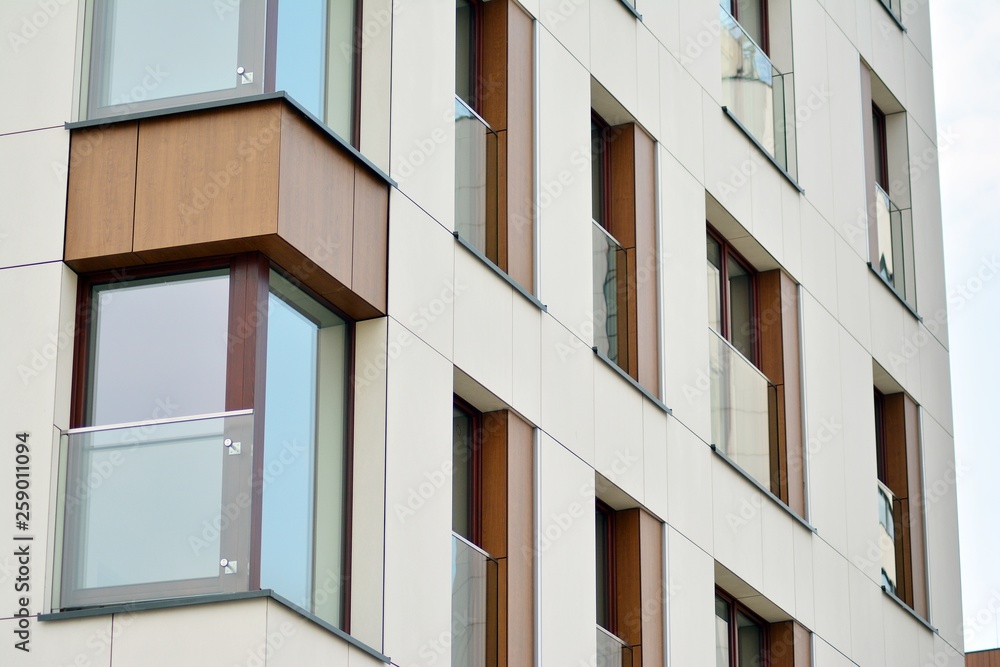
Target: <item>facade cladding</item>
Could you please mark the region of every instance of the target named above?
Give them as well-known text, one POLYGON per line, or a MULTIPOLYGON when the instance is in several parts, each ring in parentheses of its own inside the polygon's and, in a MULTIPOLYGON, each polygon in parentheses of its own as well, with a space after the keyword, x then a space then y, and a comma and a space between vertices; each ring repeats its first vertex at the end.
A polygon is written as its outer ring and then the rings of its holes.
POLYGON ((954 455, 938 172, 927 3, 883 0, 306 0, 14 0, 0 3, 0 69, 7 97, 0 109, 0 290, 6 318, 0 338, 3 530, 0 534, 0 665, 268 665, 747 667, 962 665, 963 659, 954 455))

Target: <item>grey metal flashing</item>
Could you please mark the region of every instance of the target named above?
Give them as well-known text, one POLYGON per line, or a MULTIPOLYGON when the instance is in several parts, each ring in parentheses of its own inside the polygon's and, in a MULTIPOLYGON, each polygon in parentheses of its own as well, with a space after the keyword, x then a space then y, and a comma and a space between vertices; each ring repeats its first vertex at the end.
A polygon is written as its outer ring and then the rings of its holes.
POLYGON ((751 483, 758 488, 758 490, 774 501, 778 506, 809 531, 813 533, 818 533, 817 529, 793 510, 785 503, 723 452, 714 444, 710 444, 712 451, 725 462, 751 483))
POLYGON ((927 620, 922 617, 905 602, 883 585, 881 588, 884 594, 893 600, 928 630, 935 634, 939 634, 938 629, 930 624, 927 620))
MULTIPOLYGON (((620 0, 623 5, 641 22, 643 19, 642 15, 638 12, 636 8, 630 4, 627 0, 620 0)), ((652 0, 655 2, 656 0, 652 0)))
POLYGON ((805 194, 805 191, 798 183, 777 161, 771 154, 728 108, 727 106, 721 106, 722 110, 727 117, 753 142, 760 151, 775 167, 794 188, 801 194, 805 194))
POLYGON ((648 399, 661 410, 668 415, 672 415, 672 410, 659 399, 626 372, 615 362, 609 358, 595 347, 591 348, 596 356, 602 360, 607 364, 617 373, 639 391, 648 399))
POLYGON ((504 280, 520 294, 543 312, 547 312, 547 306, 536 297, 528 291, 470 243, 465 239, 461 237, 457 231, 453 231, 453 235, 461 246, 467 250, 485 264, 504 280))
POLYGON ((889 15, 903 33, 907 33, 908 31, 904 24, 902 23, 901 18, 897 16, 887 4, 882 0, 878 0, 878 2, 889 15))
POLYGON ((908 312, 920 322, 924 322, 922 316, 917 312, 915 308, 908 303, 896 290, 894 286, 881 274, 881 272, 875 269, 871 262, 866 262, 869 268, 889 290, 898 301, 906 308, 908 312))
POLYGON ((180 114, 262 102, 279 99, 284 99, 296 110, 362 163, 372 172, 392 187, 399 187, 396 182, 347 141, 346 141, 284 91, 253 95, 144 111, 109 117, 65 123, 65 128, 69 130, 108 126, 119 123, 156 118, 180 114))

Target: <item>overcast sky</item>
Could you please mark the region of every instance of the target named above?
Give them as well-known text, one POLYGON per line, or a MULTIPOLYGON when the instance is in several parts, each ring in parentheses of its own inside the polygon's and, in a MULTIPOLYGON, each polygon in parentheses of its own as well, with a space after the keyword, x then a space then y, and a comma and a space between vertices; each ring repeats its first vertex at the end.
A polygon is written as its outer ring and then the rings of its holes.
POLYGON ((966 651, 1000 647, 1000 450, 997 423, 1000 413, 1000 230, 1000 139, 997 129, 1000 118, 1000 4, 995 0, 933 0, 930 4, 939 135, 958 135, 953 144, 942 142, 940 156, 946 271, 949 294, 950 338, 956 446, 959 475, 958 488, 966 651))

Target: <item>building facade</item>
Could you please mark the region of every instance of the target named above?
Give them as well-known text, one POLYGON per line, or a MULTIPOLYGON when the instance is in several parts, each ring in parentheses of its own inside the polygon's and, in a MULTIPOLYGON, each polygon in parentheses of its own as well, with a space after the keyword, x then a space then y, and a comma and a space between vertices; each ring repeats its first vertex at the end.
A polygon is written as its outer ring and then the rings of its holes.
POLYGON ((3 458, 0 497, 8 514, 0 567, 0 665, 367 665, 715 667, 939 666, 964 664, 953 433, 929 14, 926 2, 891 0, 185 0, 17 0, 0 4, 0 69, 8 94, 0 113, 0 259, 3 458))

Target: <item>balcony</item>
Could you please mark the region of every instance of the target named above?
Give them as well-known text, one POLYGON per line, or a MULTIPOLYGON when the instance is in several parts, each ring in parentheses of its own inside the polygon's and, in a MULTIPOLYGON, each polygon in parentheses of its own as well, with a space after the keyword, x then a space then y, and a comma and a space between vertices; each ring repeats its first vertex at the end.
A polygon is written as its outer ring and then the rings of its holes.
POLYGON ((878 482, 879 540, 879 546, 881 554, 881 570, 882 586, 895 595, 897 591, 897 576, 896 531, 895 527, 899 518, 901 518, 902 506, 900 502, 883 483, 878 482))
POLYGON ((62 434, 59 455, 59 487, 56 545, 56 569, 53 608, 61 609, 197 595, 244 592, 250 589, 250 571, 252 498, 253 412, 249 410, 218 415, 115 426, 72 429, 62 434))
POLYGON ((497 664, 498 564, 488 554, 458 535, 452 534, 452 612, 451 635, 451 663, 453 667, 489 667, 497 664))
POLYGON ((599 352, 615 363, 619 363, 619 343, 627 337, 627 296, 626 251, 598 222, 592 220, 593 258, 593 302, 594 324, 594 345, 599 352))
POLYGON ((872 266, 903 301, 916 311, 916 289, 914 271, 914 258, 912 218, 910 209, 901 209, 893 203, 889 195, 876 183, 875 218, 877 242, 876 256, 873 260, 872 266))
POLYGON ((596 636, 597 642, 596 667, 633 667, 633 655, 631 647, 616 636, 598 625, 596 629, 596 636))
POLYGON ((455 98, 455 134, 456 138, 455 193, 456 229, 459 236, 496 264, 499 256, 498 195, 498 136, 483 119, 461 99, 455 98))
POLYGON ((782 73, 773 65, 768 57, 725 8, 720 6, 722 69, 722 91, 724 110, 744 128, 785 173, 793 179, 797 179, 797 159, 794 82, 792 72, 782 73))
POLYGON ((713 330, 709 329, 711 396, 711 417, 712 439, 715 447, 763 486, 775 493, 776 481, 772 472, 772 454, 777 448, 777 390, 760 371, 727 341, 713 330))

